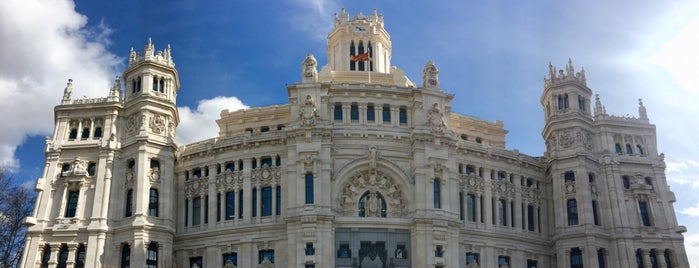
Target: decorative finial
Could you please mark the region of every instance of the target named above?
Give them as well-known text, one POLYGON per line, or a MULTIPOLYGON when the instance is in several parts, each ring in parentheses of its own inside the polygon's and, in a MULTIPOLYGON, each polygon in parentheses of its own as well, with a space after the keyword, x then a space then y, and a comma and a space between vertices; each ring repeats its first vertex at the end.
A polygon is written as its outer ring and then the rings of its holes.
POLYGON ((602 115, 606 114, 600 100, 599 95, 600 94, 595 94, 595 103, 594 114, 595 116, 602 115))
POLYGON ((574 69, 573 65, 572 60, 570 57, 566 67, 566 76, 569 77, 573 77, 574 75, 574 69))
POLYGON ((647 112, 647 111, 643 103, 641 98, 638 99, 639 105, 639 109, 638 107, 639 114, 639 118, 644 119, 648 119, 647 112))
POLYGON ((110 91, 110 97, 119 97, 120 93, 120 76, 118 75, 116 75, 112 89, 110 91))
POLYGON ((65 89, 64 90, 63 101, 70 101, 72 97, 72 84, 73 80, 72 79, 68 79, 67 85, 65 89))

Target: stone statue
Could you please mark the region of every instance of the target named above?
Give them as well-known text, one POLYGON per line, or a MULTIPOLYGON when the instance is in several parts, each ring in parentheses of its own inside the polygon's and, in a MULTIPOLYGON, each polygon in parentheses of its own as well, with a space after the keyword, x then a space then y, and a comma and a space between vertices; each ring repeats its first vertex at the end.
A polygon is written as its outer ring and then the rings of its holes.
POLYGON ((428 61, 424 67, 423 72, 423 87, 439 87, 439 83, 438 76, 439 72, 438 70, 432 61, 428 61))
POLYGON ((368 158, 371 172, 372 171, 376 170, 378 154, 377 149, 375 145, 371 145, 368 152, 368 158))
POLYGON ((317 62, 313 54, 308 53, 306 58, 303 62, 302 65, 303 67, 302 82, 314 83, 317 82, 318 75, 317 68, 317 62))
POLYGON ((224 268, 237 268, 236 264, 235 266, 233 262, 233 261, 229 259, 230 260, 227 260, 224 266, 224 268))

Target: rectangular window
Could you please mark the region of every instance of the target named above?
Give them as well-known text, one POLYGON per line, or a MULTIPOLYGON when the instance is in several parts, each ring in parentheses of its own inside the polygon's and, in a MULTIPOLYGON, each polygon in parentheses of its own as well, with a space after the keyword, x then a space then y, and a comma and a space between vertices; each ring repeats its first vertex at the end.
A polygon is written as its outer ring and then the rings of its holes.
POLYGON ((230 266, 230 264, 237 266, 237 253, 235 252, 229 252, 231 253, 227 253, 223 254, 223 263, 224 267, 226 267, 230 266))
POLYGON ((268 250, 260 250, 258 253, 258 264, 263 262, 266 258, 267 259, 272 263, 274 263, 274 250, 270 250, 272 249, 268 250))
POLYGON ((195 257, 191 257, 190 260, 190 268, 194 268, 199 267, 199 268, 204 267, 203 264, 203 257, 199 256, 195 257))
POLYGON ((158 217, 159 212, 158 211, 158 200, 159 196, 157 190, 151 187, 150 192, 148 210, 148 214, 149 216, 158 217))
POLYGON ((271 157, 262 157, 260 161, 262 166, 272 167, 273 166, 273 162, 271 157))
POLYGON ((151 242, 148 246, 147 250, 146 263, 146 268, 157 268, 158 258, 158 247, 157 243, 153 242, 151 242))
POLYGON ((441 189, 440 180, 437 178, 435 178, 433 184, 433 188, 434 208, 441 208, 441 189))
POLYGON ((184 225, 185 227, 188 226, 189 220, 189 199, 185 199, 185 204, 184 208, 185 212, 184 211, 185 220, 184 225))
POLYGON ((499 222, 498 223, 503 226, 507 226, 507 219, 506 200, 500 199, 498 203, 498 216, 499 216, 498 220, 499 222))
POLYGON ((334 120, 337 121, 342 121, 343 119, 343 115, 342 106, 340 103, 336 103, 334 107, 334 120))
POLYGON ((599 220, 598 204, 596 200, 593 200, 592 203, 593 216, 593 220, 595 225, 600 225, 599 220))
POLYGON ((225 197, 226 201, 225 208, 225 220, 229 220, 234 218, 235 208, 235 192, 231 191, 230 192, 226 192, 225 197))
POLYGON ((498 256, 498 266, 501 267, 504 265, 511 266, 510 259, 510 257, 509 256, 505 256, 502 255, 498 256))
POLYGON ((262 196, 261 197, 262 201, 261 214, 263 216, 271 216, 272 214, 272 187, 263 187, 261 192, 262 196))
POLYGON ((256 217, 257 215, 257 190, 258 189, 254 188, 252 190, 252 217, 256 217))
POLYGON ((73 140, 77 138, 77 129, 71 129, 69 133, 69 140, 73 140))
POLYGON ((463 192, 459 192, 459 210, 460 220, 465 220, 464 205, 464 196, 463 192))
POLYGON ((352 103, 350 107, 350 118, 352 121, 356 121, 359 120, 359 115, 358 106, 356 103, 352 103))
POLYGON ((243 190, 240 190, 238 194, 238 218, 241 219, 243 218, 244 206, 244 197, 243 190))
POLYGON ((570 252, 570 264, 571 268, 583 268, 583 260, 582 251, 578 248, 572 248, 570 252))
POLYGON ((314 178, 312 173, 307 173, 305 177, 305 204, 313 204, 314 202, 314 178))
POLYGON ((528 205, 527 208, 527 212, 528 230, 531 231, 535 231, 534 214, 534 208, 532 205, 528 205))
POLYGON ((642 220, 643 226, 652 226, 651 220, 649 210, 648 212, 647 202, 643 201, 639 201, 639 206, 641 218, 642 220))
POLYGON ((527 268, 535 268, 539 267, 537 265, 537 261, 535 260, 528 259, 527 262, 527 268))
POLYGON ((575 181, 575 177, 574 172, 570 171, 564 173, 564 181, 567 182, 573 182, 575 181))
POLYGON ((206 195, 204 201, 204 222, 205 224, 208 223, 209 217, 208 218, 209 212, 209 199, 208 195, 206 195))
POLYGON ((280 215, 281 209, 281 186, 277 186, 276 189, 276 193, 275 191, 276 197, 276 215, 280 215))
POLYGON ((306 256, 310 256, 315 255, 315 250, 313 246, 313 243, 306 243, 305 254, 306 256))
POLYGON ((79 196, 79 192, 77 191, 69 191, 68 193, 68 197, 66 209, 64 216, 64 217, 69 218, 75 217, 79 196))
POLYGON ((132 216, 133 212, 133 190, 131 189, 129 189, 126 194, 125 207, 125 217, 129 217, 132 216))
POLYGON ((225 170, 233 172, 235 170, 235 166, 234 162, 229 162, 225 164, 225 170))
POLYGON ((477 221, 476 220, 476 212, 475 199, 475 195, 471 194, 468 194, 467 197, 467 209, 468 221, 473 222, 477 221))
POLYGON ((219 193, 217 193, 216 202, 217 203, 216 208, 216 220, 218 223, 221 219, 221 211, 222 207, 221 198, 221 194, 219 193))
POLYGON ((388 105, 383 105, 382 112, 382 119, 384 123, 390 123, 391 121, 391 115, 390 106, 388 105))
POLYGON ((56 267, 57 268, 66 268, 67 266, 68 255, 69 253, 68 249, 67 244, 61 244, 58 255, 58 263, 56 267))
POLYGON ((192 213, 193 213, 192 218, 192 225, 195 226, 200 224, 201 222, 201 198, 197 197, 193 199, 192 206, 193 206, 192 213))
MULTIPOLYGON (((606 268, 605 251, 603 248, 597 250, 598 266, 600 268, 606 268)), ((670 267, 671 267, 669 263, 666 262, 669 268, 670 267)))
MULTIPOLYGON (((130 247, 128 244, 124 243, 123 245, 122 243, 121 256, 121 268, 129 268, 130 266, 130 247)), ((46 250, 45 248, 44 255, 45 257, 46 255, 46 250)), ((50 250, 48 253, 50 258, 50 250)))
POLYGON ((577 203, 576 199, 568 199, 567 202, 568 225, 576 225, 580 222, 578 220, 577 203))
POLYGON ((366 114, 367 121, 372 122, 376 121, 375 120, 375 111, 374 106, 373 104, 369 104, 366 111, 367 115, 366 114))
POLYGON ((476 265, 480 264, 479 255, 479 253, 468 252, 467 254, 466 252, 466 262, 467 266, 471 264, 476 264, 476 265))
POLYGON ((84 128, 81 135, 81 139, 85 139, 89 138, 90 133, 90 129, 88 128, 84 128))
POLYGON ((402 124, 407 124, 407 109, 405 107, 401 107, 399 110, 399 123, 402 124))
POLYGON ((99 138, 102 137, 102 128, 100 127, 96 127, 94 131, 93 137, 95 138, 99 138))

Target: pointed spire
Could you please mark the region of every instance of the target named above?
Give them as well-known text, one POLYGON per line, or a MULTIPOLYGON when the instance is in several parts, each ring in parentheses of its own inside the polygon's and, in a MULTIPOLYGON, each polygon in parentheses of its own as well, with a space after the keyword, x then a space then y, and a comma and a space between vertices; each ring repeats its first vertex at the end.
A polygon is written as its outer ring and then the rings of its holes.
POLYGON ((645 106, 644 106, 641 98, 638 99, 639 105, 639 109, 638 107, 639 114, 639 118, 642 119, 648 119, 647 112, 645 106))
POLYGON ((551 63, 550 61, 548 66, 549 70, 549 79, 551 79, 555 78, 555 70, 552 64, 551 63))
POLYGON ((144 57, 148 59, 154 56, 154 46, 150 37, 148 38, 148 42, 144 48, 144 57))
POLYGON ((600 101, 599 94, 595 94, 595 102, 594 115, 596 116, 601 115, 605 115, 606 113, 606 112, 600 101))
POLYGON ((113 86, 110 91, 110 97, 119 97, 120 93, 121 93, 120 80, 120 76, 118 75, 116 75, 113 86))
POLYGON ((67 85, 65 89, 64 88, 63 102, 70 101, 72 97, 72 84, 73 80, 72 79, 68 79, 67 85))
POLYGON ((574 77, 574 69, 573 65, 572 60, 570 57, 569 60, 566 66, 566 76, 569 77, 574 77))

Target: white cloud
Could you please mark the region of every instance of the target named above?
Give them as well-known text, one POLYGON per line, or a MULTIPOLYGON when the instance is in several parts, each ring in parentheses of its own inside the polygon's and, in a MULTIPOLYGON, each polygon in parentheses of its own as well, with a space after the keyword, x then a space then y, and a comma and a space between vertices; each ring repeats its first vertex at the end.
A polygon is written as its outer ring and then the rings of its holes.
POLYGON ((687 234, 686 236, 685 234, 685 240, 684 242, 685 246, 685 250, 688 256, 688 259, 691 267, 698 267, 699 261, 699 235, 694 234, 692 235, 687 234))
POLYGON ((680 213, 685 214, 691 216, 699 216, 699 203, 698 203, 694 205, 694 206, 686 208, 680 210, 680 213))
POLYGON ((219 129, 215 121, 220 118, 220 112, 225 109, 232 111, 249 108, 236 97, 216 97, 212 99, 201 100, 194 111, 188 107, 178 107, 180 119, 180 123, 177 128, 177 137, 180 144, 186 144, 210 138, 217 137, 219 129))
POLYGON ((339 12, 338 4, 332 0, 290 0, 291 4, 296 6, 302 10, 291 13, 291 26, 298 30, 308 33, 313 38, 319 40, 325 40, 325 39, 332 28, 333 17, 332 13, 339 12))
POLYGON ((86 29, 87 18, 75 11, 74 2, 67 0, 44 1, 36 0, 0 0, 0 40, 4 41, 0 54, 0 96, 3 101, 0 110, 4 120, 0 120, 0 139, 0 164, 17 168, 19 164, 14 155, 16 147, 29 135, 50 135, 53 124, 52 107, 59 103, 68 78, 74 79, 74 96, 86 96, 91 97, 106 96, 119 64, 118 58, 105 49, 110 31, 103 23, 96 29, 86 29))
POLYGON ((673 37, 663 44, 662 48, 653 55, 649 57, 649 61, 664 68, 682 88, 695 92, 699 92, 699 88, 696 77, 696 63, 699 62, 699 54, 696 49, 699 45, 699 39, 696 35, 699 30, 699 18, 695 18, 694 20, 688 23, 673 37))
POLYGON ((675 161, 668 160, 666 164, 666 175, 667 179, 670 184, 683 185, 689 185, 693 188, 699 188, 699 161, 691 159, 684 159, 675 161))

